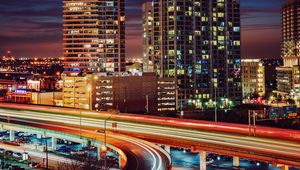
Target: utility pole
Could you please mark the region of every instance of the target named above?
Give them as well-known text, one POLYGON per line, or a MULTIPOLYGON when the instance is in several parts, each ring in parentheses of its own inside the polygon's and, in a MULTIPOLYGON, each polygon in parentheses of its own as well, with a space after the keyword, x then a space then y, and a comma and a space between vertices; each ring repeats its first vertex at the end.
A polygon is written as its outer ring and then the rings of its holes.
POLYGON ((107 146, 107 142, 106 144, 107 140, 106 142, 107 138, 106 133, 107 133, 106 128, 106 123, 107 119, 105 119, 104 124, 104 129, 105 133, 104 136, 104 144, 105 148, 104 155, 104 166, 105 170, 106 170, 107 164, 106 158, 107 146))
POLYGON ((80 109, 80 138, 82 138, 82 113, 80 109))
POLYGON ((48 170, 48 149, 47 138, 45 141, 46 145, 45 149, 46 153, 46 170, 48 170))
POLYGON ((150 113, 149 112, 149 97, 147 93, 146 98, 146 114, 150 113))
POLYGON ((254 132, 254 136, 256 136, 256 113, 257 112, 253 111, 253 126, 254 132))
POLYGON ((217 122, 217 86, 215 86, 215 122, 217 122))
POLYGON ((248 110, 248 124, 249 132, 249 136, 251 136, 251 110, 248 110))
POLYGON ((248 110, 248 120, 249 132, 249 136, 251 136, 251 131, 252 127, 251 122, 251 115, 252 113, 253 125, 253 136, 256 136, 256 119, 257 115, 255 111, 256 110, 248 110))
POLYGON ((112 117, 112 113, 108 118, 104 120, 104 144, 105 148, 104 155, 104 167, 106 170, 107 164, 106 156, 107 150, 107 133, 106 124, 108 120, 112 117))

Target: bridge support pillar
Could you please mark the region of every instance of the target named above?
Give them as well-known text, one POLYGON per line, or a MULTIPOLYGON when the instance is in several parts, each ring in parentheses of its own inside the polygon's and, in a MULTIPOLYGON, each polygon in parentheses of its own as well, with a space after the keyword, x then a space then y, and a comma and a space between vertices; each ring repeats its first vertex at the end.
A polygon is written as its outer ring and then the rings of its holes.
POLYGON ((57 138, 53 137, 51 139, 51 147, 54 152, 56 150, 57 142, 57 138))
POLYGON ((164 146, 166 152, 170 154, 171 154, 171 147, 169 146, 164 146))
POLYGON ((101 146, 97 147, 97 157, 99 161, 101 158, 100 153, 101 155, 101 147, 99 147, 101 146))
POLYGON ((120 170, 122 166, 122 159, 121 155, 118 155, 119 165, 120 170))
POLYGON ((202 151, 204 152, 200 152, 200 170, 206 170, 206 152, 202 151))
POLYGON ((10 141, 14 141, 15 137, 15 131, 14 130, 10 130, 9 134, 10 132, 10 141))
POLYGON ((233 166, 240 166, 239 161, 239 157, 233 157, 233 166))

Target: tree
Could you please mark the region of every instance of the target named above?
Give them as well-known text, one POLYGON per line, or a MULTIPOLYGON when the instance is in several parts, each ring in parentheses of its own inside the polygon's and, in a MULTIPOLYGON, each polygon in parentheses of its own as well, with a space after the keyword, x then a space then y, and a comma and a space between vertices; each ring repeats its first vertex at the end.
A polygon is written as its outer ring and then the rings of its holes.
POLYGON ((86 155, 76 156, 77 155, 70 157, 70 160, 72 161, 57 162, 57 169, 60 170, 75 170, 73 169, 80 170, 107 170, 115 166, 115 162, 111 160, 107 160, 106 167, 105 167, 103 158, 100 160, 90 155, 86 155))

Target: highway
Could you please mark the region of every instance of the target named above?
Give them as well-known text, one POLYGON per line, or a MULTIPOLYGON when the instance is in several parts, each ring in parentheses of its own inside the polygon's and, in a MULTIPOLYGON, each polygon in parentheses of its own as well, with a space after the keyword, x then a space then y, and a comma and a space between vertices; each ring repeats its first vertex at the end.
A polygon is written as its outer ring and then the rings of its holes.
MULTIPOLYGON (((268 138, 247 136, 241 133, 248 130, 242 129, 243 125, 232 126, 227 128, 231 132, 225 132, 214 130, 206 130, 210 126, 207 122, 202 130, 193 127, 197 126, 195 120, 191 123, 185 122, 185 128, 171 125, 176 121, 180 122, 185 120, 179 120, 169 119, 170 124, 159 125, 153 121, 149 121, 148 123, 144 123, 146 120, 138 116, 131 116, 135 120, 128 121, 128 115, 119 115, 118 119, 110 120, 106 121, 108 129, 112 132, 119 133, 141 138, 152 142, 174 146, 188 148, 194 151, 206 151, 234 156, 237 156, 261 161, 265 161, 276 164, 282 164, 300 167, 300 151, 299 134, 295 131, 278 129, 278 132, 271 128, 264 128, 269 132, 280 133, 284 136, 278 136, 279 139, 270 138, 273 134, 261 134, 270 137, 268 138), (119 120, 123 116, 127 118, 123 121, 119 120), (117 122, 117 128, 112 126, 117 122), (233 129, 237 129, 237 133, 234 133, 233 129), (292 134, 287 134, 292 132, 292 134)), ((37 123, 45 121, 56 123, 62 123, 63 127, 79 126, 79 119, 78 114, 74 114, 73 109, 62 109, 64 114, 58 114, 60 109, 55 108, 57 113, 56 114, 42 111, 34 112, 22 107, 20 107, 25 110, 18 110, 0 109, 0 115, 12 117, 24 120, 29 119, 37 123), (65 111, 69 111, 71 112, 66 114, 65 111)), ((104 127, 104 120, 112 116, 109 114, 103 114, 99 116, 95 113, 84 113, 81 119, 81 124, 84 129, 94 128, 101 129, 104 127)), ((198 125, 201 125, 201 121, 199 121, 198 125)), ((151 120, 156 118, 150 117, 151 120)))
MULTIPOLYGON (((153 144, 143 140, 121 135, 107 134, 107 143, 121 150, 125 153, 127 159, 127 163, 124 169, 133 170, 165 170, 169 168, 170 162, 170 158, 164 150, 153 144)), ((104 139, 104 134, 95 131, 99 129, 91 128, 80 128, 79 126, 75 126, 69 125, 67 126, 64 124, 41 120, 42 121, 37 121, 33 119, 23 119, 11 117, 9 120, 11 124, 17 124, 21 125, 41 128, 45 129, 58 131, 73 134, 75 134, 79 136, 83 136, 88 138, 103 141, 104 139)), ((7 121, 4 116, 2 118, 3 121, 7 121)))

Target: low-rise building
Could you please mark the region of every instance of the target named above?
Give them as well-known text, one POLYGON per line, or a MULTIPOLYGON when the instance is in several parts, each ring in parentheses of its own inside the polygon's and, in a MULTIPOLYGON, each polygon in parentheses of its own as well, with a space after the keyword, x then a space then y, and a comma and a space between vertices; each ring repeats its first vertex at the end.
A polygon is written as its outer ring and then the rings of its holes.
POLYGON ((14 80, 0 79, 0 90, 5 90, 9 91, 19 89, 26 89, 27 84, 26 81, 18 81, 14 80))
POLYGON ((176 89, 175 80, 172 78, 158 78, 155 73, 141 73, 132 75, 127 73, 117 74, 95 73, 93 74, 71 76, 63 76, 62 81, 63 79, 62 101, 64 107, 70 107, 82 109, 90 109, 98 111, 104 111, 109 110, 126 113, 143 113, 156 114, 160 112, 176 111, 176 89))
POLYGON ((91 109, 91 76, 93 75, 88 74, 87 75, 77 76, 63 76, 63 85, 62 94, 63 106, 65 107, 69 107, 83 109, 91 109))
POLYGON ((92 79, 93 89, 93 109, 98 110, 115 110, 120 112, 135 113, 144 113, 155 114, 161 111, 176 111, 176 88, 174 79, 159 78, 153 73, 144 73, 141 75, 126 75, 118 76, 116 75, 112 76, 101 74, 94 74, 92 79))
POLYGON ((40 91, 42 89, 47 89, 55 91, 60 90, 61 88, 59 84, 60 82, 60 80, 54 77, 40 77, 42 78, 38 78, 28 79, 27 82, 27 89, 31 89, 33 90, 40 91))
POLYGON ((158 100, 158 112, 161 112, 176 111, 177 106, 176 105, 176 80, 173 78, 169 78, 165 77, 167 78, 158 78, 158 100))
POLYGON ((93 109, 98 110, 110 110, 110 109, 122 112, 133 113, 150 113, 157 112, 157 78, 155 74, 146 74, 139 76, 130 76, 132 75, 124 76, 112 76, 96 75, 95 73, 93 80, 93 109))
POLYGON ((299 94, 300 90, 299 88, 300 86, 300 66, 298 65, 294 65, 296 66, 288 67, 278 67, 276 68, 277 72, 277 94, 281 95, 282 96, 289 95, 293 95, 293 93, 298 94, 299 94))
POLYGON ((5 101, 19 103, 31 104, 46 105, 52 105, 50 106, 56 105, 54 101, 60 98, 61 98, 61 92, 48 91, 46 90, 37 91, 29 89, 18 89, 14 90, 7 92, 7 96, 5 97, 5 101))

